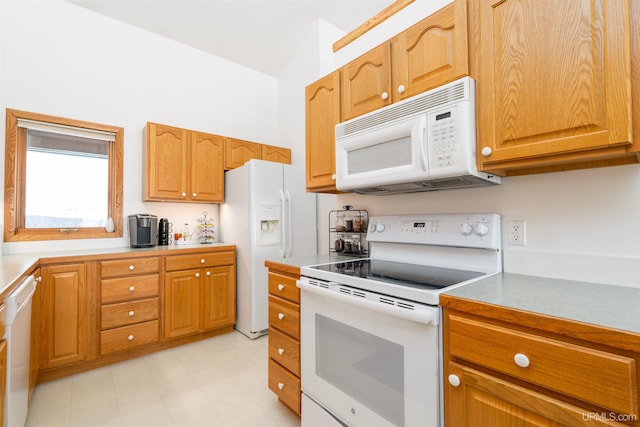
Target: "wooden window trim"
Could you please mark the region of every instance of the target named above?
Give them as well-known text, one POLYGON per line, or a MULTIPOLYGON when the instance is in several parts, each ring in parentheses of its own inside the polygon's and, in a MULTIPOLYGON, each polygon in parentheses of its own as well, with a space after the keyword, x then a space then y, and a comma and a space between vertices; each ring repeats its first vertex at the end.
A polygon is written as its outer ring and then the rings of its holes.
POLYGON ((6 109, 6 118, 4 222, 4 242, 10 242, 52 240, 64 240, 106 238, 118 238, 123 236, 122 200, 123 196, 123 145, 124 129, 119 127, 16 110, 6 109), (58 228, 26 229, 24 216, 26 175, 25 165, 26 159, 26 129, 16 127, 18 118, 54 123, 115 133, 115 141, 109 144, 109 169, 108 214, 114 223, 114 232, 108 232, 102 227, 79 228, 75 231, 62 231, 58 228))

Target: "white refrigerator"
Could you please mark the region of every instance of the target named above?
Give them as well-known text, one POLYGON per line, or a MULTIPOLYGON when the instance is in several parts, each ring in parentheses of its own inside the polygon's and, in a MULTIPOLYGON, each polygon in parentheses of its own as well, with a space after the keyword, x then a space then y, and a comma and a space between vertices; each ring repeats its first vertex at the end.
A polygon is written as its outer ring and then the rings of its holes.
POLYGON ((236 245, 237 317, 235 329, 252 339, 268 333, 268 271, 264 264, 265 260, 284 260, 288 258, 313 255, 317 253, 316 194, 306 192, 304 168, 261 160, 250 160, 244 166, 225 172, 225 200, 220 209, 220 239, 225 243, 236 245))

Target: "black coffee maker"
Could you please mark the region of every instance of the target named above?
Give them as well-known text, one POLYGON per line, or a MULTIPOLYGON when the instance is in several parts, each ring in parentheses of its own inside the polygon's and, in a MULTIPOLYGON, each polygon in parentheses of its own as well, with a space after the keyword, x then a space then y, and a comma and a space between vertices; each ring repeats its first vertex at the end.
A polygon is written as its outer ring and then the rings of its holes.
POLYGON ((161 218, 159 222, 158 241, 158 245, 170 245, 170 237, 169 222, 167 218, 161 218))
POLYGON ((156 245, 157 233, 157 218, 155 215, 145 214, 136 214, 134 215, 129 215, 128 220, 130 239, 130 245, 135 248, 140 247, 152 247, 156 245))

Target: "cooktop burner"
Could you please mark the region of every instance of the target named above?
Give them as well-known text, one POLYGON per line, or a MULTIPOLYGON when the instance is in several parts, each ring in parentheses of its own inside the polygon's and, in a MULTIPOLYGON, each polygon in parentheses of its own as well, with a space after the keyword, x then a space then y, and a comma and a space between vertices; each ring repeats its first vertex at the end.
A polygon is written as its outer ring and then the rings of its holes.
POLYGON ((440 289, 482 276, 486 275, 486 273, 453 269, 438 267, 372 259, 360 259, 358 260, 313 266, 310 268, 359 278, 375 280, 420 289, 440 289))

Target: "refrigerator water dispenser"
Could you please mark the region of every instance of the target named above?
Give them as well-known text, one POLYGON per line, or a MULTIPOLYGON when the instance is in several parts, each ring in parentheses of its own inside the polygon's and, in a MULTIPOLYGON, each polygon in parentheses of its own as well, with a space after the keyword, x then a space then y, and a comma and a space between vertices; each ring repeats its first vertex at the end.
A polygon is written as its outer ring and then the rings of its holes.
POLYGON ((264 203, 259 205, 257 235, 257 244, 262 246, 275 245, 281 244, 281 232, 280 209, 280 205, 273 203, 264 203))

